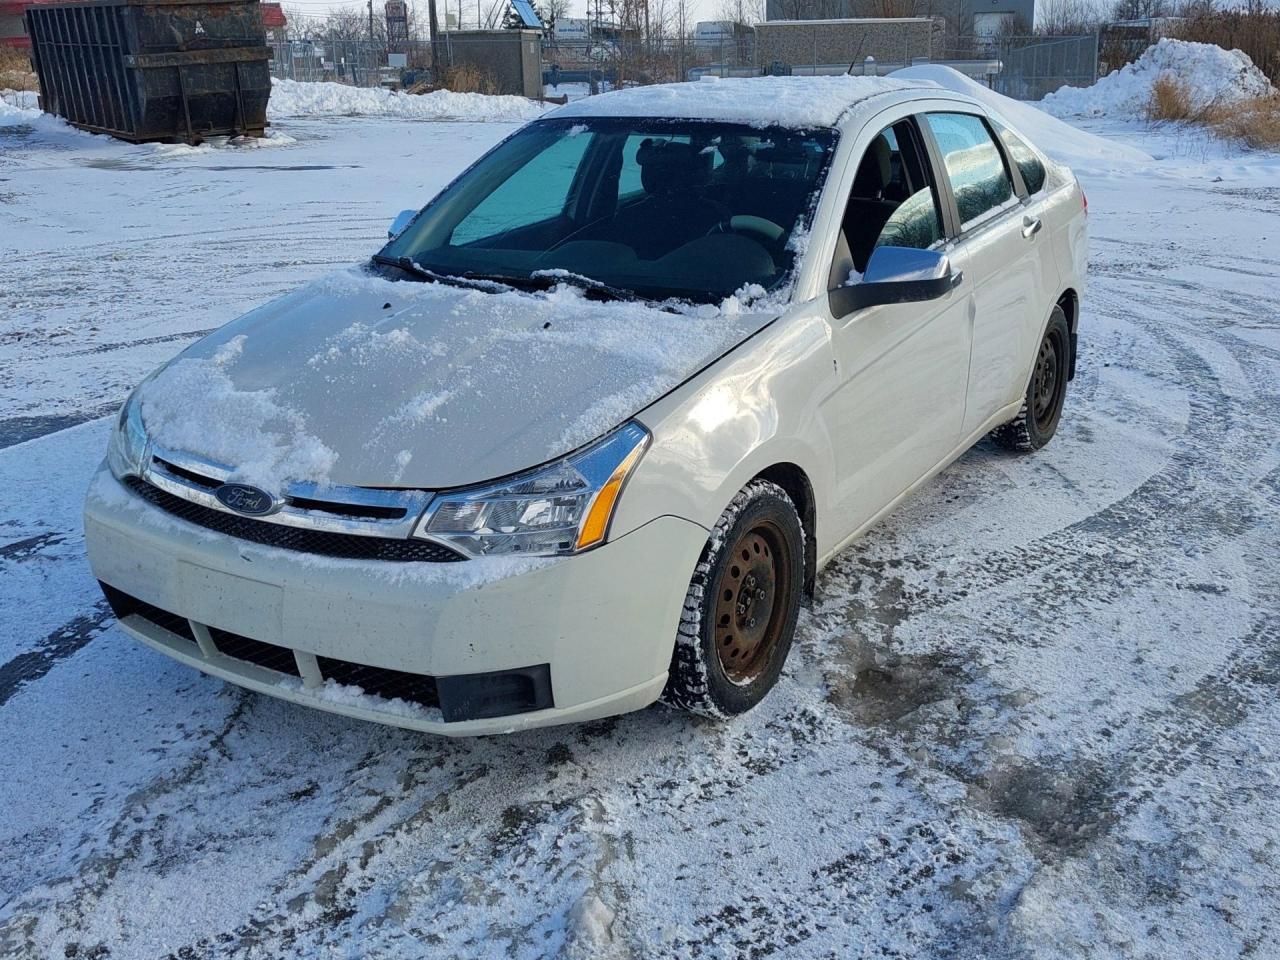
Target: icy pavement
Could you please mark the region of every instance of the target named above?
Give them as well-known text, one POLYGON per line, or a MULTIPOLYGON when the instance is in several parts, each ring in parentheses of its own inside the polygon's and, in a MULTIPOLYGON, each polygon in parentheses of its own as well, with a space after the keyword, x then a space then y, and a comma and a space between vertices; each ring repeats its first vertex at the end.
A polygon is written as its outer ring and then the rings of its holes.
POLYGON ((981 444, 824 573, 780 688, 753 714, 719 725, 656 708, 606 722, 485 740, 445 741, 308 711, 211 680, 140 647, 113 629, 83 560, 78 502, 105 444, 107 411, 144 372, 198 334, 306 278, 369 253, 396 211, 424 199, 510 126, 346 120, 280 123, 292 145, 173 154, 43 129, 0 128, 0 444, 0 912, 0 955, 19 957, 972 957, 1274 957, 1280 955, 1280 343, 1280 162, 1201 148, 1181 152, 1174 134, 1090 124, 1159 158, 1149 164, 1087 170, 1093 250, 1092 285, 1083 307, 1081 364, 1059 437, 1037 457, 1015 459, 981 444))

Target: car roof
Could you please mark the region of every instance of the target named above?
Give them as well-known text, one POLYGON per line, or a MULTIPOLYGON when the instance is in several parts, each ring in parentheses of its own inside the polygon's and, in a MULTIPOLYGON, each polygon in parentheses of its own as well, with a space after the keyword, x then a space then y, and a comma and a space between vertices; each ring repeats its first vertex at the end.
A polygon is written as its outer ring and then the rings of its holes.
POLYGON ((883 104, 932 96, 974 102, 927 80, 837 75, 833 76, 720 78, 628 88, 573 101, 548 114, 547 119, 611 117, 708 120, 766 126, 804 128, 836 126, 855 107, 874 98, 883 104))

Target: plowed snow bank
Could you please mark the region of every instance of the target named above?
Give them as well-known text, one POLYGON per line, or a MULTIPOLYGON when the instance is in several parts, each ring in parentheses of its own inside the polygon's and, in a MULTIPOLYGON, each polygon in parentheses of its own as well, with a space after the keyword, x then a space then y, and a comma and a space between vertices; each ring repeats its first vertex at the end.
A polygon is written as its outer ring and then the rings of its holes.
POLYGON ((439 90, 426 94, 416 95, 376 88, 360 88, 332 82, 302 82, 285 79, 273 79, 268 111, 270 117, 357 116, 399 117, 408 119, 478 121, 514 121, 531 119, 540 115, 545 108, 535 102, 518 96, 495 96, 439 90))
POLYGON ((1226 105, 1274 93, 1274 88, 1246 54, 1238 50, 1226 50, 1216 45, 1165 38, 1151 47, 1136 61, 1086 87, 1063 87, 1044 98, 1040 105, 1046 111, 1056 116, 1142 116, 1155 82, 1162 75, 1171 75, 1186 85, 1193 107, 1200 109, 1215 104, 1226 105))

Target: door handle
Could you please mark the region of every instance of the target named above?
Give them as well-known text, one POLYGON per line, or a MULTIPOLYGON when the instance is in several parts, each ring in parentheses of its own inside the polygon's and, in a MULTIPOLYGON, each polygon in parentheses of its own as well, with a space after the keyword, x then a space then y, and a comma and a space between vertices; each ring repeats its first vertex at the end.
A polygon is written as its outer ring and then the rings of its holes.
POLYGON ((1029 239, 1035 235, 1042 227, 1042 222, 1040 218, 1034 218, 1027 215, 1024 219, 1021 233, 1023 238, 1029 239))

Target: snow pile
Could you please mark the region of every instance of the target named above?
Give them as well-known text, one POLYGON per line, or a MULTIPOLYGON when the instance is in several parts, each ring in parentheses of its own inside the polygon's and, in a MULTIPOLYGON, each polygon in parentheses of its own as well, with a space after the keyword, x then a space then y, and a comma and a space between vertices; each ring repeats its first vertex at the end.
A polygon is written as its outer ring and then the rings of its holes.
POLYGON ((601 116, 624 117, 653 115, 684 119, 707 119, 758 125, 778 125, 798 128, 833 125, 855 103, 885 92, 921 87, 922 83, 882 78, 840 75, 809 77, 704 78, 697 82, 681 82, 624 89, 571 102, 555 111, 555 117, 601 116))
POLYGON ((419 96, 377 88, 360 88, 332 82, 305 82, 274 78, 267 112, 271 118, 331 116, 372 116, 424 120, 489 121, 522 121, 540 116, 545 110, 540 104, 519 96, 496 96, 440 90, 419 96))
POLYGON ((38 111, 38 94, 33 91, 21 91, 7 88, 0 91, 0 118, 6 115, 5 106, 21 110, 38 111))
POLYGON ((1084 132, 1032 106, 1001 95, 949 67, 938 65, 920 65, 896 71, 889 76, 896 78, 932 81, 942 87, 968 96, 984 104, 1053 159, 1076 168, 1152 162, 1152 156, 1140 150, 1084 132))
POLYGON ((143 145, 157 155, 170 158, 205 155, 220 150, 253 150, 276 147, 291 146, 298 142, 295 138, 277 130, 267 129, 263 136, 209 137, 197 145, 155 142, 143 145))
POLYGON ((345 685, 329 678, 321 687, 307 688, 300 679, 285 678, 276 685, 297 696, 304 696, 342 708, 368 711, 409 720, 443 722, 443 716, 439 708, 428 708, 401 698, 386 698, 366 693, 364 689, 356 685, 345 685))
POLYGON ((1275 93, 1274 88, 1246 54, 1238 50, 1227 50, 1215 45, 1166 38, 1149 48, 1139 59, 1085 87, 1065 86, 1045 97, 1040 107, 1056 116, 1098 116, 1125 117, 1142 116, 1154 84, 1161 76, 1170 75, 1187 86, 1194 107, 1199 109, 1212 105, 1226 105, 1275 93))

